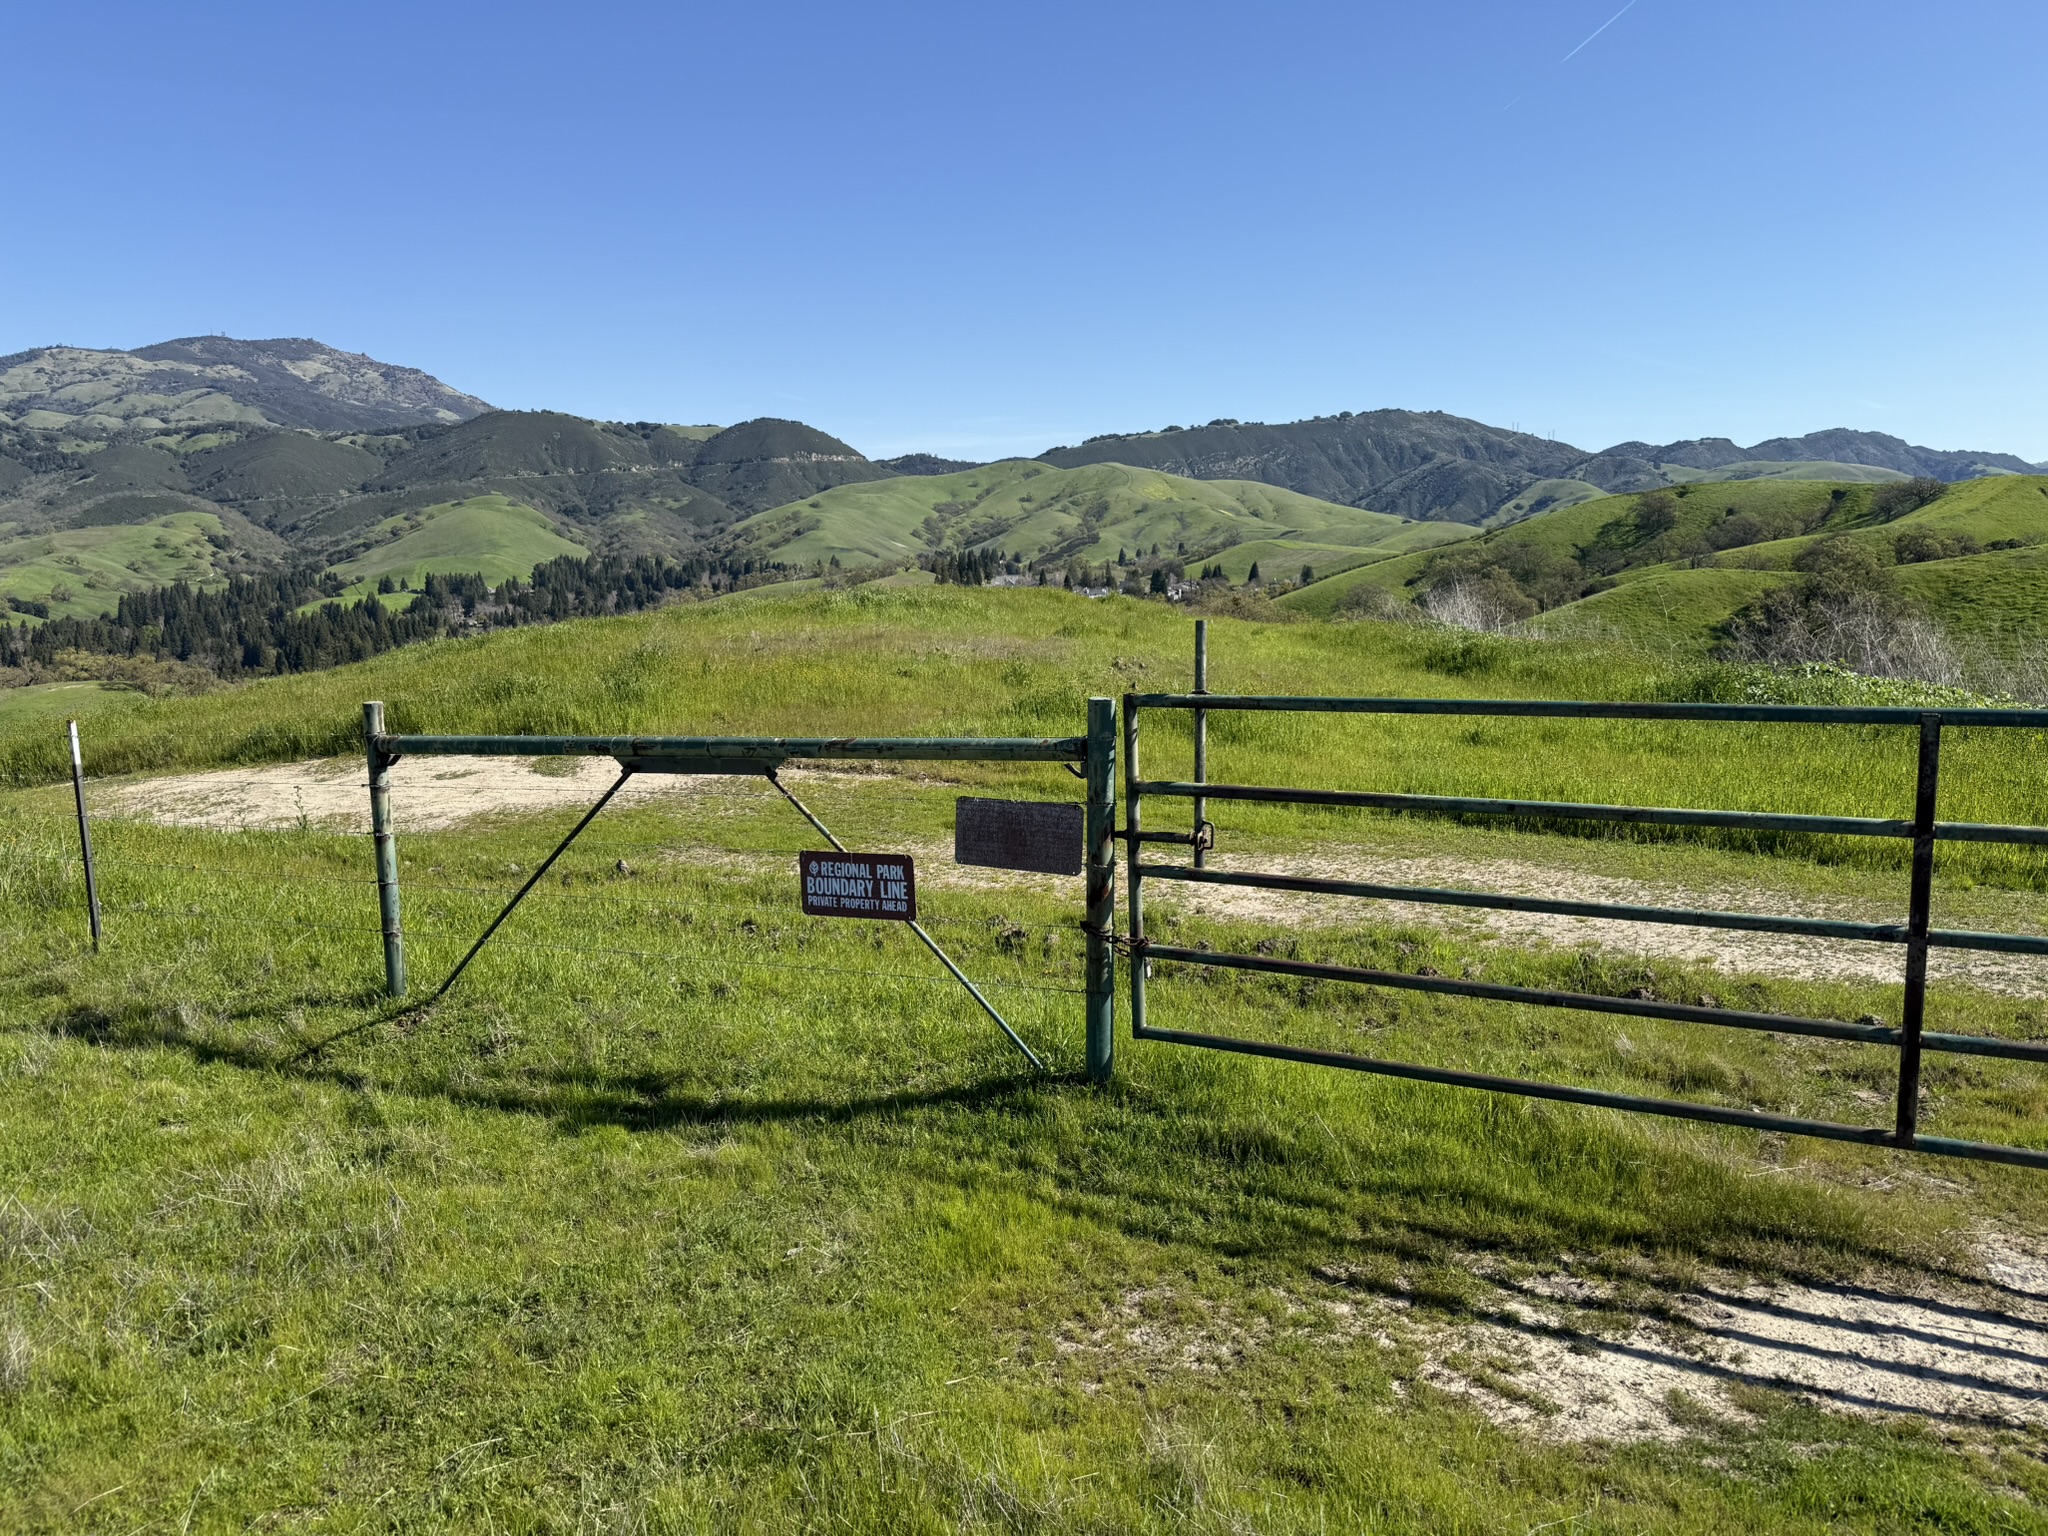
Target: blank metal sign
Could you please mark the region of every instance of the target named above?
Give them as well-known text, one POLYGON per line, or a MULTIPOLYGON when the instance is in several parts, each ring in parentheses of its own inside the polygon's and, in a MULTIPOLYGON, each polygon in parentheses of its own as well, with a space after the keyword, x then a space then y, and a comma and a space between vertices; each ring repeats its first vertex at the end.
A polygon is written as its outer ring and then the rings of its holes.
POLYGON ((956 801, 956 863, 1053 874, 1078 875, 1083 869, 1084 812, 1079 804, 1052 802, 1025 802, 962 797, 956 801))

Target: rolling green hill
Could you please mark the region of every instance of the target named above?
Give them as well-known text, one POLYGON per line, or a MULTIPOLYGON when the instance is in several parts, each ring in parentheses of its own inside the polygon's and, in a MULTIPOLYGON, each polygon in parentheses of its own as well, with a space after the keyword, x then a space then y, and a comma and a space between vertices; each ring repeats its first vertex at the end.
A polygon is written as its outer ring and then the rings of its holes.
MULTIPOLYGON (((943 549, 997 549, 1048 565, 1072 559, 1093 564, 1154 549, 1196 562, 1264 540, 1286 562, 1331 565, 1354 564, 1378 547, 1409 548, 1464 536, 1458 527, 1416 524, 1394 516, 1337 505, 1260 483, 1192 479, 1116 464, 1092 464, 1069 470, 1015 459, 942 476, 901 478, 840 487, 740 522, 732 532, 739 545, 793 564, 837 560, 843 565, 911 559, 943 549)), ((1224 558, 1236 581, 1259 554, 1224 558)))
POLYGON ((540 563, 560 556, 585 556, 591 551, 562 537, 550 520, 534 509, 495 494, 426 508, 389 520, 376 531, 389 537, 361 556, 330 568, 351 585, 340 596, 347 603, 373 592, 380 577, 402 578, 417 589, 428 574, 478 573, 494 584, 512 576, 524 578, 540 563))
POLYGON ((1549 632, 1589 628, 1700 653, 1711 647, 1721 626, 1765 591, 1794 579, 1795 564, 1821 540, 1838 537, 1868 550, 1904 600, 1953 632, 2011 635, 2048 628, 2048 477, 2003 475, 1951 485, 1938 498, 1899 513, 1908 489, 1788 478, 1700 484, 1561 507, 1482 535, 1447 555, 1418 552, 1343 572, 1281 598, 1282 605, 1319 617, 1364 608, 1373 592, 1398 602, 1412 601, 1449 573, 1506 580, 1544 607, 1531 626, 1549 632), (1917 533, 1933 536, 1934 544, 1902 552, 1900 540, 1917 533))
POLYGON ((78 527, 8 538, 0 523, 0 622, 19 620, 25 616, 87 617, 111 611, 123 590, 182 581, 204 585, 223 580, 237 568, 221 517, 212 512, 181 510, 136 523, 78 527), (35 614, 26 604, 47 608, 47 614, 35 614))

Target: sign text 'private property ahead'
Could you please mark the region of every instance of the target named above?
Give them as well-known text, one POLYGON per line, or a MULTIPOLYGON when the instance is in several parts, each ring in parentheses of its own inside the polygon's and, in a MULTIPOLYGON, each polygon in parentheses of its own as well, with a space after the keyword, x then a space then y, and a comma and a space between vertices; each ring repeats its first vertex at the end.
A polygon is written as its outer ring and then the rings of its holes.
POLYGON ((806 852, 799 855, 803 911, 806 915, 915 921, 917 914, 913 859, 906 855, 806 852))

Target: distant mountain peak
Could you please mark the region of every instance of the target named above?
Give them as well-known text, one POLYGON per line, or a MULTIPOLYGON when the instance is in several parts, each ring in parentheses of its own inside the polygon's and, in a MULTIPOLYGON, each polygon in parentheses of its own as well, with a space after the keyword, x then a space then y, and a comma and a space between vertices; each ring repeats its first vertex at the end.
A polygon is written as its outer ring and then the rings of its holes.
POLYGON ((390 364, 306 338, 245 339, 196 335, 129 350, 50 346, 0 358, 0 419, 28 427, 96 433, 266 425, 324 432, 373 431, 465 421, 492 409, 485 401, 452 388, 419 369, 390 364))

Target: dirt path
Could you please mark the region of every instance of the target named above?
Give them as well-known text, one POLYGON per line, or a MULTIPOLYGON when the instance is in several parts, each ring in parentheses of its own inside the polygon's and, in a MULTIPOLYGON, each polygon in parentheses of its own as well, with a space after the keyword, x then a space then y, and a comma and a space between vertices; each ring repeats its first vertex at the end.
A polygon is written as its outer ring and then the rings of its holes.
MULTIPOLYGON (((305 823, 330 831, 369 832, 367 773, 361 759, 344 758, 190 774, 146 780, 115 788, 106 803, 113 813, 172 825, 227 830, 288 829, 305 823)), ((439 830, 489 814, 527 814, 593 803, 617 775, 611 758, 447 757, 405 763, 394 773, 393 812, 399 833, 439 830)), ((731 793, 735 781, 679 776, 643 776, 621 792, 621 798, 731 793)))
POLYGON ((1995 1287, 1989 1296, 1883 1283, 1829 1285, 1706 1283, 1659 1299, 1659 1318, 1640 1318, 1624 1328, 1587 1329, 1579 1309, 1589 1305, 1614 1317, 1615 1287, 1556 1274, 1505 1287, 1490 1319, 1466 1327, 1426 1330, 1424 1380, 1470 1399, 1493 1420, 1553 1439, 1677 1439, 1697 1429, 1699 1415, 1746 1420, 1740 1389, 1759 1387, 1801 1396, 1825 1408, 1864 1417, 1903 1416, 1927 1420, 1946 1436, 1975 1439, 1995 1430, 2048 1427, 2048 1271, 2038 1259, 1992 1237, 1979 1250, 1995 1287))
MULTIPOLYGON (((1369 920, 1452 930, 1481 943, 1585 947, 1779 977, 1897 982, 1904 962, 1898 946, 1534 914, 1499 912, 1152 882, 1147 902, 1212 917, 1268 922, 1280 928, 1348 926, 1369 920)), ((1339 844, 1315 855, 1217 855, 1214 867, 1441 888, 1483 890, 1575 900, 1896 922, 1900 908, 1752 886, 1655 882, 1572 869, 1564 847, 1558 865, 1444 855, 1382 854, 1339 844)), ((219 829, 277 829, 305 825, 368 832, 367 794, 363 766, 353 758, 164 777, 115 787, 104 803, 112 813, 174 825, 219 829)), ((616 775, 611 759, 427 758, 399 768, 392 806, 399 833, 441 830, 485 815, 524 814, 590 805, 616 775)), ((1963 982, 2015 998, 2048 999, 2048 959, 1936 950, 1929 962, 1930 978, 1963 982)), ((645 799, 723 801, 735 812, 761 791, 751 779, 644 775, 621 792, 619 804, 645 799)), ((931 868, 926 884, 1057 887, 1057 881, 953 865, 942 844, 912 849, 931 868)), ((789 769, 791 784, 859 783, 858 770, 789 769)))

